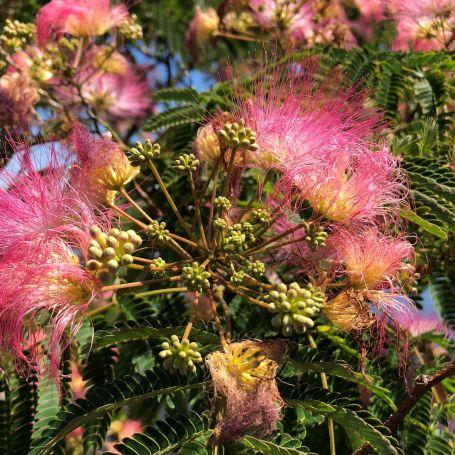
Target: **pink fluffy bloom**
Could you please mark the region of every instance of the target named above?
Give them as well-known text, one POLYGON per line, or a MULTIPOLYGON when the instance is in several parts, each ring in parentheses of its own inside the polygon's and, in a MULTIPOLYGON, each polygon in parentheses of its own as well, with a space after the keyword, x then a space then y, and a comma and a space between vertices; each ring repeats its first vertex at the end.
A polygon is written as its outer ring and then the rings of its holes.
POLYGON ((104 73, 91 78, 82 86, 82 93, 87 103, 95 109, 95 111, 106 117, 116 120, 143 118, 149 112, 151 105, 151 100, 147 81, 131 67, 124 75, 108 73, 104 73))
POLYGON ((214 8, 201 9, 200 7, 196 6, 193 18, 190 22, 185 35, 185 45, 189 51, 194 61, 197 60, 201 51, 203 45, 212 38, 219 27, 220 21, 218 14, 214 8))
POLYGON ((76 123, 70 136, 69 141, 71 147, 76 156, 76 161, 72 168, 71 175, 71 181, 75 188, 95 204, 112 203, 118 190, 130 182, 139 172, 139 168, 132 166, 120 146, 106 137, 97 137, 91 134, 85 126, 76 123))
POLYGON ((35 106, 40 99, 37 86, 31 79, 27 73, 20 71, 8 72, 0 77, 0 124, 7 126, 19 125, 21 126, 25 125, 33 120, 35 116, 35 106))
POLYGON ((267 28, 276 27, 285 30, 285 34, 289 37, 291 41, 298 43, 307 41, 314 36, 314 26, 313 19, 314 13, 311 2, 303 0, 294 0, 290 1, 282 0, 250 0, 250 7, 253 13, 253 18, 261 28, 267 28))
POLYGON ((336 251, 337 258, 343 263, 345 272, 350 286, 357 288, 377 289, 382 288, 393 288, 398 278, 399 272, 413 262, 414 254, 414 248, 408 240, 384 236, 377 228, 371 227, 361 232, 352 232, 341 228, 329 238, 330 247, 336 251))
POLYGON ((56 90, 63 104, 70 106, 77 110, 83 101, 87 104, 101 117, 116 122, 122 123, 143 118, 150 112, 152 104, 150 88, 146 79, 138 68, 129 63, 122 55, 116 52, 106 56, 105 48, 97 46, 87 53, 84 63, 79 69, 74 78, 74 83, 80 84, 80 93, 70 86, 56 86, 56 90))
POLYGON ((454 35, 455 19, 455 0, 416 0, 412 2, 404 2, 397 0, 388 0, 389 7, 397 23, 397 35, 393 43, 393 50, 411 50, 424 51, 439 50, 447 48, 451 50, 455 49, 454 35))
POLYGON ((340 149, 364 146, 363 141, 369 138, 376 130, 380 117, 377 111, 367 106, 367 94, 353 87, 346 87, 342 80, 342 75, 336 72, 321 81, 318 74, 318 61, 313 59, 309 59, 302 64, 290 63, 279 65, 256 81, 252 91, 239 87, 235 101, 236 107, 234 111, 235 118, 243 118, 247 126, 254 130, 257 136, 258 151, 249 154, 252 162, 262 168, 277 167, 281 169, 298 165, 302 165, 315 156, 319 156, 321 149, 340 149))
POLYGON ((384 0, 355 0, 354 2, 356 7, 359 11, 359 16, 352 24, 353 28, 363 37, 368 40, 372 40, 374 32, 375 25, 386 18, 385 14, 386 4, 384 0))
POLYGON ((0 329, 2 334, 0 348, 4 354, 13 355, 19 370, 50 371, 58 381, 58 369, 62 351, 68 344, 82 322, 82 317, 89 304, 96 298, 100 298, 101 284, 93 275, 86 272, 79 262, 78 258, 63 241, 56 240, 37 245, 31 244, 30 249, 24 256, 24 248, 14 249, 3 258, 0 273, 3 284, 0 296, 0 329))
POLYGON ((128 13, 125 5, 112 6, 110 0, 52 0, 38 11, 36 24, 37 30, 37 39, 40 46, 43 46, 64 34, 69 34, 75 36, 93 36, 102 35, 112 28, 122 24, 128 17, 128 13))
POLYGON ((389 221, 397 216, 399 207, 406 193, 406 187, 399 171, 398 161, 385 148, 380 151, 373 152, 363 148, 352 148, 335 149, 329 148, 319 150, 319 155, 309 160, 292 160, 286 171, 281 185, 295 186, 300 199, 308 201, 315 213, 334 221, 345 224, 380 221, 389 221))
POLYGON ((398 318, 397 323, 407 329, 415 338, 426 333, 433 332, 441 334, 451 340, 455 340, 455 334, 454 330, 446 325, 442 320, 439 314, 434 310, 430 313, 425 313, 422 311, 416 311, 415 316, 412 320, 402 319, 398 318))
POLYGON ((38 170, 30 155, 30 150, 18 148, 17 155, 20 161, 20 169, 17 175, 11 174, 6 167, 1 173, 0 178, 2 185, 0 192, 0 259, 11 249, 18 249, 18 245, 23 245, 24 248, 33 250, 38 244, 46 245, 51 239, 62 237, 71 243, 80 243, 82 239, 87 237, 91 226, 95 224, 106 224, 106 220, 98 213, 84 196, 77 192, 67 181, 67 163, 64 154, 56 151, 51 144, 47 149, 43 147, 43 153, 47 153, 50 163, 45 170, 38 170))

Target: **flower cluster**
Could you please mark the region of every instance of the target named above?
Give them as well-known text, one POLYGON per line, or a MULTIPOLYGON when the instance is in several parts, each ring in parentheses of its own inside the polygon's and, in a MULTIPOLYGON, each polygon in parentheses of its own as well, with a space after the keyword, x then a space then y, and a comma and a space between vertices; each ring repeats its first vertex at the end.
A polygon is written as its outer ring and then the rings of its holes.
POLYGON ((1 100, 0 119, 9 124, 28 124, 37 120, 36 105, 40 102, 50 104, 61 118, 67 121, 69 115, 87 115, 99 125, 107 121, 121 128, 128 127, 144 118, 151 109, 151 102, 148 83, 139 68, 127 60, 119 51, 116 39, 110 40, 105 46, 95 39, 108 33, 118 32, 112 37, 135 40, 138 36, 138 26, 124 5, 111 5, 110 0, 52 0, 39 10, 36 21, 36 25, 10 21, 0 37, 1 52, 8 56, 5 74, 0 77, 0 94, 1 100))
POLYGON ((309 47, 315 44, 325 44, 330 43, 350 48, 359 43, 373 41, 376 33, 388 21, 392 20, 396 28, 396 36, 392 44, 393 50, 430 50, 453 49, 454 7, 452 0, 419 0, 415 2, 404 2, 397 0, 355 0, 351 2, 336 0, 250 0, 243 3, 243 7, 234 1, 221 10, 221 17, 212 7, 205 10, 197 8, 186 35, 186 43, 195 61, 199 57, 204 43, 216 37, 225 37, 229 39, 250 40, 256 37, 273 41, 280 41, 284 46, 297 47, 309 47))

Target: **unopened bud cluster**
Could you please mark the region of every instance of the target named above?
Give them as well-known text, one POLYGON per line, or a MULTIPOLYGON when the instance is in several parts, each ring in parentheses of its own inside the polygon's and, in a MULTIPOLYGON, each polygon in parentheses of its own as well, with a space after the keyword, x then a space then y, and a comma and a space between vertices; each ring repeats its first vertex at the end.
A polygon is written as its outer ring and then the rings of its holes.
POLYGON ((226 233, 224 240, 223 249, 226 251, 236 252, 241 250, 242 248, 247 249, 249 243, 253 243, 256 239, 253 232, 254 230, 252 225, 248 221, 243 223, 237 223, 227 228, 226 233))
POLYGON ((210 287, 210 283, 211 273, 205 270, 204 265, 200 265, 196 262, 194 262, 189 266, 184 267, 182 271, 183 280, 185 285, 189 291, 197 292, 201 293, 206 290, 210 287))
POLYGON ((122 23, 119 27, 118 31, 121 36, 128 40, 135 41, 142 39, 143 35, 142 27, 137 23, 137 17, 135 14, 131 14, 129 18, 122 23))
POLYGON ((309 284, 302 288, 295 282, 288 286, 283 283, 280 284, 266 296, 265 300, 268 302, 269 312, 276 313, 271 322, 274 327, 282 327, 282 334, 289 337, 294 331, 298 334, 302 334, 309 328, 313 327, 314 323, 313 319, 321 310, 324 300, 324 295, 320 290, 309 284))
POLYGON ((322 229, 315 223, 307 223, 307 226, 304 227, 306 236, 305 239, 309 245, 313 250, 319 247, 324 246, 329 234, 322 229))
POLYGON ((34 24, 30 23, 23 23, 16 20, 6 19, 5 24, 2 35, 0 37, 0 45, 11 49, 16 51, 20 48, 27 44, 27 42, 31 39, 35 32, 35 28, 34 24))
POLYGON ((256 143, 256 133, 250 129, 245 127, 243 119, 238 122, 234 123, 227 123, 220 129, 218 133, 219 137, 228 147, 237 148, 250 151, 255 151, 258 149, 258 145, 256 143))
POLYGON ((149 268, 151 275, 156 277, 161 276, 165 274, 165 270, 155 270, 157 269, 161 269, 165 267, 166 266, 166 262, 163 258, 159 257, 152 260, 149 266, 149 268))
POLYGON ((174 163, 174 169, 181 172, 195 172, 199 164, 199 160, 197 159, 196 158, 194 154, 183 154, 177 158, 174 163))
POLYGON ((144 143, 136 142, 135 147, 131 148, 128 157, 130 161, 133 166, 139 166, 156 157, 160 155, 161 150, 160 145, 156 143, 152 143, 148 138, 144 143))
POLYGON ((154 220, 147 226, 147 231, 148 237, 152 240, 157 241, 162 243, 166 242, 170 240, 169 232, 166 228, 166 222, 159 222, 154 220))
POLYGON ((142 241, 141 237, 132 230, 126 231, 121 231, 115 228, 111 229, 106 235, 98 226, 93 226, 90 231, 92 239, 89 244, 88 253, 87 269, 93 271, 99 278, 103 279, 112 277, 118 270, 121 265, 125 266, 133 263, 133 252, 141 245, 142 241))
POLYGON ((244 271, 241 270, 233 272, 230 278, 230 282, 234 284, 243 284, 244 281, 246 277, 246 273, 244 271))
POLYGON ((216 208, 225 209, 229 209, 233 206, 232 205, 228 198, 221 196, 215 197, 214 204, 216 208))
POLYGON ((163 364, 164 368, 168 369, 172 373, 178 372, 183 375, 187 373, 196 373, 196 367, 195 363, 202 363, 202 356, 198 350, 198 346, 196 342, 191 342, 187 339, 183 339, 180 342, 177 335, 172 335, 168 341, 161 343, 162 351, 160 351, 159 356, 164 359, 163 364))
POLYGON ((247 267, 248 273, 252 275, 252 276, 261 277, 265 274, 265 264, 261 261, 257 260, 253 262, 249 261, 247 263, 247 267))
POLYGON ((257 224, 266 225, 270 224, 271 220, 271 218, 270 214, 267 210, 263 209, 255 209, 252 213, 251 220, 250 220, 252 224, 257 224))

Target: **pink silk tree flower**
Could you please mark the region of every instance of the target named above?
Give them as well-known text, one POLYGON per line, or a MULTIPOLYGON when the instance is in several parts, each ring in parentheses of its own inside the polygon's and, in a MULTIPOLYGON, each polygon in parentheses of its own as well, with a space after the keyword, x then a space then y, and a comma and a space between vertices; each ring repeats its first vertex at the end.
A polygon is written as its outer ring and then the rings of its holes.
POLYGON ((387 148, 377 151, 370 151, 362 147, 346 148, 342 150, 330 148, 319 150, 319 155, 311 159, 291 160, 284 172, 283 182, 278 184, 284 188, 285 193, 295 187, 300 199, 308 201, 316 215, 322 216, 330 220, 347 225, 353 223, 390 222, 397 218, 400 205, 406 195, 406 187, 404 178, 400 173, 398 161, 390 153, 387 148))
POLYGON ((252 11, 253 18, 262 29, 272 28, 283 29, 285 34, 292 42, 297 43, 305 42, 312 38, 314 34, 314 21, 313 23, 314 12, 310 1, 302 0, 294 0, 290 1, 282 0, 250 0, 250 7, 252 11))
POLYGON ((98 113, 103 117, 112 119, 118 121, 132 119, 140 119, 146 116, 151 107, 151 103, 150 90, 146 79, 131 66, 125 74, 104 73, 98 74, 88 79, 83 85, 81 91, 86 102, 98 113))
POLYGON ((114 27, 118 26, 127 20, 129 16, 126 6, 122 4, 116 6, 112 6, 110 0, 52 0, 41 8, 38 13, 36 24, 38 45, 43 46, 65 34, 80 37, 90 37, 102 35, 114 27))
POLYGON ((51 373, 57 381, 62 350, 68 345, 82 322, 82 318, 91 302, 101 297, 101 282, 82 267, 78 258, 65 242, 57 239, 46 243, 45 249, 42 243, 38 245, 30 243, 30 251, 24 254, 24 248, 14 249, 3 258, 0 273, 5 284, 0 294, 0 328, 2 335, 0 342, 0 348, 4 355, 12 355, 16 360, 18 370, 25 373, 32 371, 51 373))
POLYGON ((6 167, 0 174, 0 181, 2 185, 0 192, 0 230, 1 234, 0 249, 0 259, 11 249, 18 249, 20 244, 27 250, 41 244, 43 249, 51 239, 60 238, 65 238, 68 243, 80 244, 83 239, 88 238, 90 227, 95 224, 108 226, 108 221, 89 201, 83 194, 77 192, 68 182, 68 165, 65 154, 56 151, 53 144, 43 148, 41 153, 46 155, 49 162, 46 169, 38 170, 25 145, 15 146, 20 161, 18 174, 11 174, 6 167))
POLYGON ((83 65, 79 67, 73 82, 80 85, 80 92, 70 85, 55 85, 55 89, 62 103, 76 111, 84 104, 88 104, 97 115, 110 121, 123 123, 141 119, 151 111, 152 103, 150 88, 146 79, 139 69, 130 63, 119 53, 106 54, 106 49, 101 46, 96 46, 88 52, 83 65))
POLYGON ((412 2, 402 2, 398 0, 388 0, 388 5, 391 12, 397 23, 397 35, 392 45, 393 49, 403 51, 411 50, 420 51, 443 50, 441 49, 455 50, 454 32, 455 22, 455 0, 416 0, 412 2))
POLYGON ((411 321, 401 318, 397 318, 396 323, 410 331, 411 336, 418 337, 427 333, 432 332, 443 335, 445 337, 450 340, 455 340, 455 333, 454 329, 446 325, 434 308, 432 311, 428 313, 421 310, 415 312, 415 316, 411 321))
POLYGON ((352 26, 365 40, 372 40, 375 29, 375 25, 386 18, 385 14, 386 8, 386 2, 383 0, 354 0, 354 4, 359 11, 359 17, 352 22, 352 26))
POLYGON ((69 139, 69 143, 76 157, 76 161, 72 167, 70 179, 71 183, 77 191, 83 193, 94 204, 112 203, 119 189, 123 187, 136 177, 140 169, 131 165, 127 157, 119 145, 112 141, 106 136, 100 138, 91 134, 86 127, 81 124, 75 123, 69 139))
POLYGON ((34 109, 40 98, 38 88, 34 82, 26 72, 18 71, 8 72, 0 77, 0 124, 4 125, 23 126, 33 121, 36 115, 35 109, 34 109))
POLYGON ((291 62, 283 65, 278 65, 255 82, 252 90, 238 86, 235 95, 234 119, 244 119, 246 125, 256 133, 257 137, 258 150, 248 154, 251 164, 266 170, 271 167, 281 169, 298 166, 302 167, 314 156, 318 156, 321 149, 341 149, 363 145, 376 132, 380 122, 380 116, 376 109, 368 107, 366 93, 354 87, 347 87, 340 73, 335 72, 331 75, 331 79, 325 78, 321 81, 318 75, 318 60, 308 59, 303 63, 299 64, 291 62))
POLYGON ((346 274, 349 285, 358 289, 364 288, 373 289, 393 288, 398 284, 402 270, 408 272, 409 267, 414 261, 414 249, 411 243, 404 239, 385 236, 375 227, 369 227, 360 232, 338 229, 329 239, 328 249, 334 249, 336 259, 343 263, 343 269, 346 274))

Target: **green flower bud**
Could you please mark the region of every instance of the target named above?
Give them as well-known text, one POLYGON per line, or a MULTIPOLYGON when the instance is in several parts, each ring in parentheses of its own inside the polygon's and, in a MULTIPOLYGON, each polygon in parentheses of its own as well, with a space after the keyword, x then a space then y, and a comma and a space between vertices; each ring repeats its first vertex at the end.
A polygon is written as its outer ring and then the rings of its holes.
POLYGON ((147 233, 150 239, 164 243, 164 242, 168 242, 170 239, 169 232, 170 231, 166 229, 166 223, 164 222, 159 222, 155 220, 151 223, 150 223, 147 229, 147 233))
POLYGON ((199 160, 197 159, 196 158, 194 154, 183 154, 176 159, 173 166, 177 171, 184 172, 195 172, 199 164, 199 160))
POLYGON ((232 206, 232 205, 228 198, 222 196, 218 196, 220 197, 215 198, 214 204, 216 208, 226 209, 230 209, 232 206))
POLYGON ((163 359, 163 366, 172 373, 176 373, 177 372, 183 375, 196 372, 196 368, 195 363, 201 363, 203 359, 201 354, 197 351, 198 347, 197 343, 191 342, 187 339, 180 341, 176 335, 172 335, 169 340, 161 344, 162 349, 159 353, 159 357, 163 359))
POLYGON ((295 282, 287 286, 282 282, 264 298, 268 303, 269 307, 269 311, 276 314, 271 321, 274 327, 282 327, 282 333, 286 336, 292 335, 293 332, 300 334, 304 333, 307 329, 313 327, 314 323, 312 318, 320 312, 324 301, 324 296, 322 292, 311 284, 306 285, 306 288, 302 288, 295 282))
POLYGON ((189 291, 198 292, 202 293, 202 292, 210 287, 210 283, 211 273, 205 270, 204 266, 200 265, 196 262, 193 262, 192 265, 183 268, 182 273, 184 282, 189 291))
POLYGON ((243 119, 238 122, 234 123, 226 123, 218 133, 219 139, 225 143, 229 147, 234 148, 238 148, 243 150, 252 151, 256 151, 258 147, 256 143, 256 133, 250 129, 245 127, 243 119))

